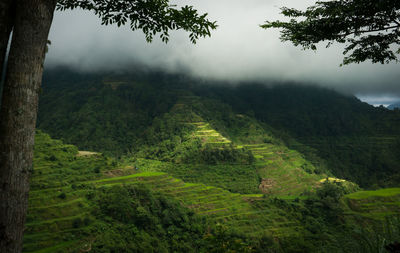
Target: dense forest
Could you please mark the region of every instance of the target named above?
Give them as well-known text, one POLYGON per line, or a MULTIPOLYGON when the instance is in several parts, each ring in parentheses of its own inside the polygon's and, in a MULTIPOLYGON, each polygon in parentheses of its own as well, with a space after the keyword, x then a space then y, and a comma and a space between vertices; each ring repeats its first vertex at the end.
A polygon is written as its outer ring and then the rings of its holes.
MULTIPOLYGON (((76 145, 81 149, 98 151, 118 157, 139 153, 144 157, 172 161, 190 161, 196 163, 189 155, 190 151, 195 154, 200 147, 196 140, 183 139, 193 129, 193 125, 179 123, 183 121, 191 122, 202 121, 210 123, 213 128, 229 139, 240 144, 245 138, 247 142, 281 142, 304 155, 318 170, 327 171, 338 177, 354 181, 364 188, 370 189, 385 186, 397 186, 400 181, 399 167, 400 135, 400 113, 380 107, 376 108, 360 101, 353 96, 340 94, 334 91, 300 84, 234 84, 219 82, 204 81, 183 76, 142 70, 124 74, 102 73, 81 73, 63 68, 59 68, 46 72, 43 84, 39 114, 38 127, 56 137, 76 145), (188 108, 179 114, 179 107, 185 104, 188 108), (243 132, 243 122, 248 123, 247 132, 243 132)), ((199 159, 217 163, 213 155, 231 159, 247 160, 248 165, 252 160, 245 150, 225 149, 222 153, 208 145, 199 159)))

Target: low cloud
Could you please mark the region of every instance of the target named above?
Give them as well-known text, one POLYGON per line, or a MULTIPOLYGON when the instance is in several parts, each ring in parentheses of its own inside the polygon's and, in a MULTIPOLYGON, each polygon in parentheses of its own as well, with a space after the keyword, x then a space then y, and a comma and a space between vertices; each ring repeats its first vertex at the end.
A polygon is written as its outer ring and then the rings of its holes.
POLYGON ((310 0, 287 0, 283 1, 273 0, 254 0, 250 1, 236 0, 207 0, 197 1, 191 0, 183 3, 192 4, 202 12, 208 12, 210 18, 217 21, 219 26, 210 38, 201 39, 196 45, 191 44, 186 33, 178 31, 172 33, 170 43, 164 44, 158 39, 149 44, 145 42, 144 35, 139 31, 133 32, 127 27, 101 26, 98 18, 91 13, 85 11, 57 12, 50 35, 52 43, 45 66, 68 65, 83 71, 108 70, 118 70, 126 68, 134 63, 153 68, 159 68, 172 72, 185 72, 198 77, 222 80, 239 81, 256 81, 271 80, 313 83, 347 93, 358 94, 362 96, 390 94, 400 96, 400 76, 399 65, 395 64, 382 65, 368 63, 339 67, 343 57, 341 45, 326 49, 322 44, 317 52, 305 51, 280 41, 278 30, 263 30, 258 26, 266 20, 274 20, 283 18, 279 15, 279 7, 284 6, 303 8, 315 2, 310 0))

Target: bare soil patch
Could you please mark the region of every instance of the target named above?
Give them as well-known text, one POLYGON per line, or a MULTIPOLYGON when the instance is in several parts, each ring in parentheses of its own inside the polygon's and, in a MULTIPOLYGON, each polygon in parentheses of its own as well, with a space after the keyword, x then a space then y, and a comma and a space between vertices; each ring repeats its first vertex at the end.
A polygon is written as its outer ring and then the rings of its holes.
POLYGON ((267 194, 271 193, 271 190, 275 187, 276 183, 273 179, 265 178, 263 178, 259 186, 259 188, 262 192, 267 194))

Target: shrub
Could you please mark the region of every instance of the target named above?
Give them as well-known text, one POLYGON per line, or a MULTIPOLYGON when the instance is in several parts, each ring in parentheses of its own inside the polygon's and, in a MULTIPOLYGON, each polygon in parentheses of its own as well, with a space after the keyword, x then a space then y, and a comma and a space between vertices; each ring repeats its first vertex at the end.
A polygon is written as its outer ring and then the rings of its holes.
POLYGON ((62 199, 66 199, 66 194, 63 192, 59 194, 58 197, 58 198, 62 199))
POLYGON ((73 220, 73 228, 78 228, 82 225, 82 221, 81 218, 77 218, 73 220))

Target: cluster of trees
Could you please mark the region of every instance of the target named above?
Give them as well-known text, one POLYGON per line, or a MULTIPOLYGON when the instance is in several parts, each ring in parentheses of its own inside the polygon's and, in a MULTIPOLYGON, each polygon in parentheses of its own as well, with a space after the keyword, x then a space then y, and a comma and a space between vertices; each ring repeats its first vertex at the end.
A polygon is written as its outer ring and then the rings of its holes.
POLYGON ((253 238, 220 224, 216 224, 204 216, 197 215, 177 202, 162 195, 154 192, 142 185, 126 186, 117 186, 101 189, 92 194, 97 207, 93 213, 96 217, 96 221, 91 232, 91 236, 95 235, 96 239, 91 248, 97 252, 109 252, 115 250, 123 252, 145 252, 149 251, 166 252, 272 252, 280 251, 287 252, 318 252, 322 249, 328 251, 335 251, 349 249, 362 249, 362 242, 355 241, 353 237, 361 234, 354 234, 353 227, 348 223, 343 223, 343 211, 340 201, 342 195, 349 192, 338 183, 330 183, 326 182, 315 193, 311 193, 306 200, 297 200, 290 202, 278 199, 266 199, 253 203, 263 210, 269 207, 279 208, 288 214, 286 216, 300 220, 303 233, 302 236, 288 236, 283 238, 275 239, 269 235, 257 236, 253 238))
MULTIPOLYGON (((64 140, 68 143, 76 144, 82 149, 98 151, 118 157, 132 150, 137 146, 136 141, 142 138, 144 132, 148 130, 153 123, 154 118, 161 116, 168 111, 176 101, 176 94, 170 92, 163 86, 150 80, 142 80, 139 74, 133 80, 126 81, 120 76, 114 78, 118 81, 104 81, 113 79, 113 75, 91 75, 79 74, 64 68, 49 71, 44 77, 43 94, 41 98, 38 120, 38 127, 45 130, 50 134, 64 140), (113 87, 114 82, 123 84, 113 87)), ((151 137, 155 134, 160 134, 157 128, 154 133, 146 134, 147 138, 159 139, 159 137, 151 137)), ((164 130, 164 126, 160 126, 163 134, 169 133, 171 126, 164 130)), ((153 145, 157 140, 149 140, 153 145)), ((161 138, 169 139, 169 135, 161 138)), ((170 124, 162 122, 159 124, 170 124)))
POLYGON ((344 54, 349 56, 344 57, 343 64, 358 63, 370 60, 374 63, 386 63, 398 59, 400 40, 399 27, 400 29, 400 5, 397 1, 385 0, 376 1, 374 0, 348 0, 340 1, 332 0, 330 1, 316 1, 316 3, 305 10, 283 7, 281 13, 290 19, 290 21, 268 21, 260 27, 267 29, 272 28, 281 28, 281 41, 291 41, 294 45, 309 49, 316 50, 318 43, 327 41, 327 48, 334 43, 340 43, 345 44, 344 54))
POLYGON ((253 155, 249 150, 243 148, 239 150, 232 145, 225 145, 221 148, 222 147, 216 147, 212 145, 207 145, 200 149, 198 154, 194 156, 185 157, 184 162, 189 163, 215 164, 221 164, 225 163, 232 164, 246 164, 248 165, 253 163, 255 159, 253 155))
POLYGON ((97 151, 117 157, 128 155, 134 155, 145 158, 182 163, 235 163, 250 164, 254 159, 250 153, 244 149, 235 149, 232 145, 227 145, 222 149, 210 146, 203 146, 200 140, 192 137, 195 126, 186 123, 202 120, 198 114, 206 118, 227 135, 234 138, 240 135, 243 140, 250 137, 257 141, 269 140, 273 137, 263 135, 263 129, 259 127, 252 132, 243 133, 242 124, 247 129, 251 129, 248 119, 236 117, 229 106, 217 101, 202 99, 202 103, 195 105, 190 109, 183 109, 170 111, 173 105, 178 101, 179 93, 186 85, 184 81, 176 82, 179 77, 167 76, 159 79, 167 79, 162 83, 154 77, 157 73, 146 74, 138 73, 124 76, 101 74, 82 75, 64 68, 59 68, 46 72, 44 78, 43 92, 41 99, 38 120, 38 127, 66 142, 78 145, 80 149, 97 151))
MULTIPOLYGON (((300 251, 305 252, 340 252, 350 248, 355 252, 369 252, 369 247, 382 247, 398 240, 399 222, 395 219, 390 221, 390 226, 370 226, 375 220, 352 220, 351 215, 345 214, 346 206, 342 200, 343 195, 355 191, 352 185, 338 182, 331 183, 325 182, 314 192, 307 192, 297 199, 287 200, 266 196, 260 199, 249 201, 250 209, 263 214, 256 219, 250 221, 247 228, 257 224, 261 227, 274 223, 273 227, 286 232, 285 236, 256 233, 249 235, 239 229, 245 227, 236 224, 234 220, 223 222, 227 225, 216 224, 214 219, 199 215, 184 207, 180 201, 154 187, 146 188, 153 181, 143 184, 115 183, 101 187, 87 181, 103 178, 116 168, 112 160, 99 155, 87 157, 76 157, 77 149, 73 146, 64 144, 39 131, 36 136, 35 170, 32 180, 32 187, 35 191, 28 222, 28 243, 24 246, 27 251, 39 249, 41 245, 57 245, 73 251, 86 250, 82 246, 86 243, 95 252, 141 252, 145 251, 168 252, 174 251, 205 252, 280 252, 300 251), (62 213, 71 219, 65 225, 49 227, 46 231, 57 235, 46 237, 36 243, 37 237, 45 232, 30 225, 41 224, 57 212, 73 200, 80 200, 62 213), (368 248, 363 248, 365 243, 358 238, 368 239, 368 248), (66 240, 72 244, 64 244, 66 240), (49 208, 49 200, 52 204, 49 208)), ((193 167, 183 164, 163 163, 158 160, 149 165, 153 170, 157 166, 166 168, 167 172, 188 182, 208 178, 207 184, 227 189, 233 192, 246 193, 256 193, 259 183, 254 166, 200 165, 193 167)), ((232 211, 237 215, 239 220, 247 216, 249 209, 245 208, 245 213, 232 211)), ((145 170, 144 164, 138 159, 135 165, 145 170)), ((58 212, 59 222, 63 219, 58 212)), ((379 219, 375 224, 382 225, 379 219)))
POLYGON ((142 185, 137 186, 117 186, 103 189, 94 196, 94 200, 97 204, 98 208, 94 213, 98 221, 91 236, 96 235, 96 239, 93 243, 92 248, 95 252, 266 252, 253 246, 254 242, 242 235, 224 226, 208 221, 205 216, 199 216, 192 211, 184 207, 178 202, 151 191, 142 185))
MULTIPOLYGON (((344 195, 355 191, 339 182, 330 182, 326 181, 314 192, 305 193, 306 198, 287 201, 277 198, 266 198, 262 201, 253 203, 261 208, 279 207, 286 215, 286 217, 294 217, 299 223, 301 234, 296 236, 290 235, 279 240, 279 248, 284 252, 371 252, 395 252, 397 243, 400 238, 398 232, 400 228, 400 221, 398 217, 388 216, 385 221, 371 219, 365 220, 358 217, 349 215, 347 210, 342 200, 344 195)), ((270 248, 275 246, 271 244, 270 248)))
POLYGON ((35 167, 32 172, 30 189, 35 190, 50 188, 63 187, 71 186, 75 189, 81 187, 74 183, 81 181, 89 181, 102 176, 101 171, 105 171, 113 169, 116 164, 115 160, 102 154, 93 154, 90 159, 78 156, 78 150, 76 146, 63 144, 60 140, 51 139, 50 136, 38 130, 35 136, 35 154, 34 161, 35 167), (44 176, 50 169, 53 173, 48 176, 44 176))
MULTIPOLYGON (((6 252, 17 252, 21 250, 21 241, 29 187, 28 180, 33 157, 34 131, 37 113, 38 98, 49 31, 56 6, 61 10, 79 8, 90 10, 101 18, 103 24, 115 24, 119 26, 128 23, 133 30, 139 29, 143 31, 147 40, 151 41, 154 34, 160 34, 162 41, 168 41, 170 30, 182 29, 190 33, 189 37, 192 42, 203 36, 210 36, 210 30, 217 28, 215 22, 209 21, 206 14, 200 15, 190 6, 185 6, 179 9, 170 4, 168 0, 152 1, 139 0, 133 1, 119 1, 117 5, 112 1, 103 0, 99 1, 82 0, 78 1, 68 0, 53 1, 41 0, 22 0, 18 1, 2 0, 0 4, 0 76, 5 76, 0 117, 0 182, 3 187, 0 193, 0 225, 2 236, 0 243, 0 250, 6 252), (12 37, 10 54, 5 57, 11 33, 12 37), (19 159, 13 159, 18 152, 19 159)), ((289 22, 275 22, 264 24, 264 28, 275 27, 284 28, 282 39, 293 41, 295 45, 301 45, 307 48, 316 49, 315 43, 325 40, 348 43, 345 53, 351 51, 351 55, 345 59, 344 63, 358 62, 370 59, 374 62, 385 62, 397 59, 391 45, 399 46, 399 2, 387 0, 377 2, 373 0, 347 0, 345 1, 330 1, 318 2, 305 12, 287 8, 283 9, 283 15, 306 20, 298 21, 293 19, 289 22), (351 35, 359 39, 347 38, 351 35), (361 36, 366 33, 372 33, 367 36, 361 36)))

